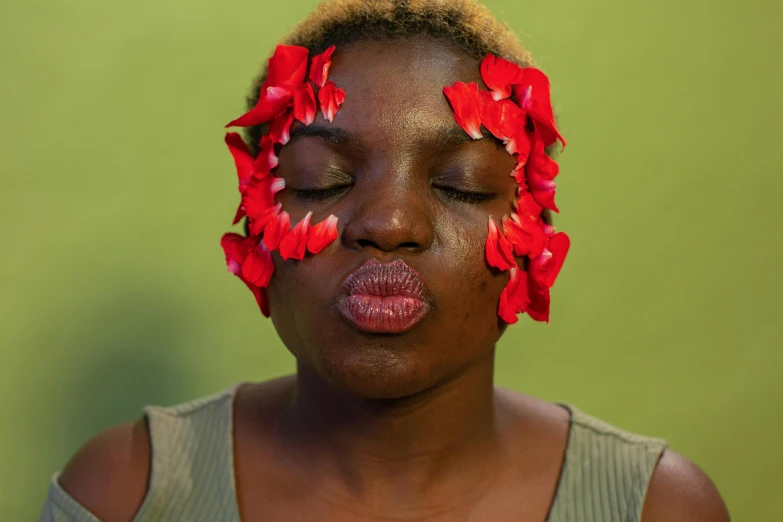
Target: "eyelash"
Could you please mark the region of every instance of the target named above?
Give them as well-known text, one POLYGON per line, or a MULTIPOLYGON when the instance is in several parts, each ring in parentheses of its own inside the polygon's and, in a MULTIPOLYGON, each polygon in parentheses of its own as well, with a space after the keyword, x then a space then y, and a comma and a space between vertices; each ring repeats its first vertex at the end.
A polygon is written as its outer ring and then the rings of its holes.
POLYGON ((336 196, 351 187, 346 185, 337 186, 320 189, 293 189, 292 191, 295 196, 301 200, 310 201, 325 200, 336 196))
POLYGON ((436 188, 444 193, 448 198, 459 201, 471 204, 476 204, 488 201, 494 197, 494 194, 490 193, 483 193, 462 191, 452 187, 442 186, 436 186, 436 188))

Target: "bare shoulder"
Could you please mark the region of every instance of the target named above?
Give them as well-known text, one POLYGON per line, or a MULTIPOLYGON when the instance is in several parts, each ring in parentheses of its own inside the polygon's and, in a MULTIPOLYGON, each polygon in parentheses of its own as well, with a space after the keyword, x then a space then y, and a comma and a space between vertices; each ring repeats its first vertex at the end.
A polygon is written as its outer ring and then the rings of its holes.
POLYGON ((151 451, 147 421, 143 418, 110 428, 91 439, 73 456, 60 476, 59 481, 62 488, 72 497, 104 522, 123 522, 132 520, 146 495, 149 480, 151 451))
POLYGON ((642 522, 729 522, 730 518, 726 507, 715 485, 701 469, 682 455, 670 450, 666 450, 652 475, 642 515, 642 522))

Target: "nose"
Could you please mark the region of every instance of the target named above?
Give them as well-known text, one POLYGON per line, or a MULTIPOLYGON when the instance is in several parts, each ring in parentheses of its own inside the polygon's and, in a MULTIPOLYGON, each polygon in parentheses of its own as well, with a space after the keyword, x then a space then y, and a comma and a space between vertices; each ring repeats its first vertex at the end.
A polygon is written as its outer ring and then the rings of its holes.
POLYGON ((355 209, 343 233, 343 241, 346 246, 353 249, 373 248, 383 252, 405 251, 415 253, 426 251, 431 247, 434 234, 426 196, 424 192, 399 180, 393 185, 381 182, 361 189, 365 194, 355 194, 355 209))

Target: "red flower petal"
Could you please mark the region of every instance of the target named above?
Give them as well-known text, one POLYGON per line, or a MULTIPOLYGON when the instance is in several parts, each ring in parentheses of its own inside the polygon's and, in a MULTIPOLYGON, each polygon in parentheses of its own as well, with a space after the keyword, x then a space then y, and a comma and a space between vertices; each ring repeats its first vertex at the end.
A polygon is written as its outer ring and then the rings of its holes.
POLYGON ((279 159, 275 152, 274 147, 275 143, 272 138, 267 135, 263 135, 260 141, 260 150, 255 160, 255 172, 254 176, 258 179, 262 179, 266 177, 270 174, 271 170, 277 167, 279 163, 279 159))
POLYGON ((279 250, 281 257, 285 260, 291 259, 302 260, 306 253, 310 230, 310 221, 312 216, 312 212, 308 212, 308 214, 287 233, 280 243, 279 250))
POLYGON ((248 282, 258 287, 265 288, 267 287, 274 270, 271 254, 262 241, 259 241, 255 248, 251 250, 242 265, 242 275, 248 282))
MULTIPOLYGON (((269 139, 273 144, 278 143, 284 146, 290 139, 290 128, 293 122, 294 114, 292 110, 286 110, 283 114, 274 119, 270 125, 268 134, 267 135, 269 139)), ((274 155, 274 150, 272 147, 272 155, 274 155)), ((275 155, 275 163, 277 157, 275 155)))
POLYGON ((307 48, 298 46, 278 45, 273 56, 269 60, 266 84, 273 86, 282 86, 287 88, 291 92, 304 81, 306 73, 309 52, 307 48))
POLYGON ((245 212, 252 222, 261 218, 269 208, 274 206, 274 199, 276 194, 285 187, 285 180, 281 178, 268 177, 263 180, 254 182, 250 184, 242 198, 242 205, 245 212))
POLYGON ((511 268, 508 282, 501 294, 499 303, 498 314, 503 320, 509 324, 513 324, 517 322, 517 314, 526 312, 529 302, 527 275, 524 271, 516 267, 511 268))
POLYGON ((488 234, 485 246, 487 261, 489 265, 504 271, 516 266, 511 246, 506 238, 499 231, 491 215, 488 221, 488 234))
POLYGON ((306 83, 301 86, 295 91, 293 100, 294 102, 293 113, 296 118, 305 125, 309 125, 314 121, 316 112, 316 102, 314 93, 310 84, 306 83))
POLYGON ((235 225, 240 222, 242 218, 246 215, 244 210, 244 206, 240 200, 240 203, 235 214, 235 216, 232 222, 232 225, 235 225))
POLYGON ((482 138, 481 129, 480 129, 483 113, 483 106, 482 99, 479 93, 477 83, 473 82, 466 84, 462 82, 456 82, 454 85, 445 87, 443 91, 449 102, 454 113, 456 122, 474 139, 478 139, 482 138))
POLYGON ((270 250, 278 250, 281 241, 290 230, 290 217, 287 212, 283 211, 273 219, 271 219, 265 228, 263 237, 263 241, 270 250))
POLYGON ((550 289, 544 285, 540 284, 533 279, 528 271, 528 292, 530 301, 527 310, 528 315, 534 320, 542 322, 549 322, 550 314, 550 289))
POLYGON ((268 224, 272 221, 276 220, 281 211, 282 205, 283 204, 279 203, 268 208, 249 221, 249 230, 252 235, 260 236, 268 224))
POLYGON ((537 132, 532 132, 532 149, 526 165, 526 172, 529 189, 535 199, 544 207, 557 212, 559 211, 554 201, 556 185, 553 180, 558 174, 559 170, 558 164, 546 154, 544 147, 544 142, 537 132))
POLYGON ((512 246, 516 256, 529 256, 531 259, 539 256, 547 244, 548 239, 542 226, 539 219, 532 220, 527 216, 521 217, 516 214, 512 214, 510 218, 504 217, 502 223, 504 233, 512 246))
MULTIPOLYGON (((480 95, 483 99, 484 107, 481 122, 494 136, 504 142, 508 142, 517 134, 523 131, 527 120, 524 112, 513 101, 506 99, 499 101, 494 100, 488 91, 480 91, 480 95)), ((510 154, 515 154, 515 151, 509 150, 510 154)))
POLYGON ((506 144, 506 149, 510 154, 515 155, 518 163, 524 166, 528 160, 529 155, 531 151, 531 143, 523 125, 515 129, 511 137, 506 144))
POLYGON ((496 56, 489 54, 483 59, 480 68, 483 81, 491 90, 493 99, 500 100, 507 98, 511 95, 512 89, 512 85, 517 84, 522 82, 524 77, 524 70, 518 65, 496 56))
POLYGON ((245 185, 250 182, 255 170, 254 159, 250 153, 248 148, 241 136, 237 133, 227 133, 225 137, 225 141, 234 160, 237 171, 240 189, 245 185))
POLYGON ((246 237, 233 233, 226 233, 221 239, 221 245, 224 251, 229 271, 239 277, 252 292, 261 311, 265 317, 269 317, 269 307, 265 292, 260 288, 247 280, 242 273, 242 266, 248 257, 257 238, 251 237, 246 237))
POLYGON ((337 226, 338 218, 332 214, 328 218, 312 227, 307 245, 307 250, 313 254, 317 254, 338 238, 338 231, 337 226))
POLYGON ((285 87, 273 86, 266 86, 262 88, 262 93, 255 107, 243 115, 227 124, 226 127, 236 126, 243 127, 253 126, 266 123, 275 118, 283 112, 291 102, 293 95, 293 90, 285 87))
POLYGON ((335 50, 335 46, 331 46, 327 50, 313 58, 310 70, 309 78, 318 88, 323 87, 327 79, 329 70, 331 65, 331 58, 335 50))
POLYGON ((540 218, 543 208, 533 197, 528 191, 523 190, 519 192, 519 198, 517 201, 517 213, 524 218, 525 217, 536 221, 540 218))
POLYGON ((551 104, 550 85, 548 78, 543 72, 535 68, 530 67, 523 69, 524 77, 523 81, 514 86, 514 93, 521 107, 526 110, 540 132, 547 146, 552 145, 556 140, 560 140, 565 149, 566 143, 556 126, 551 104))
POLYGON ((324 118, 330 122, 332 122, 344 100, 345 100, 346 94, 344 90, 337 88, 332 81, 328 81, 319 91, 318 96, 321 108, 324 118))
POLYGON ((546 265, 544 274, 538 275, 543 277, 542 281, 544 285, 550 288, 554 285, 556 279, 560 272, 570 247, 570 239, 566 234, 561 232, 556 234, 549 239, 549 243, 546 249, 552 254, 546 265))

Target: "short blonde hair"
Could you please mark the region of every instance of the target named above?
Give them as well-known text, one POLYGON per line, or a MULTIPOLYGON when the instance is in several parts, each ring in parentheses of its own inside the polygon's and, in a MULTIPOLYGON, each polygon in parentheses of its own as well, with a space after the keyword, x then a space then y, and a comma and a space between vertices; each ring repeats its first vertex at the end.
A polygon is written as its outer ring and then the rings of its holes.
MULTIPOLYGON (((490 53, 504 58, 524 67, 533 65, 532 57, 509 27, 495 18, 486 7, 475 0, 325 0, 284 38, 283 43, 308 48, 312 57, 332 45, 341 45, 364 40, 384 40, 424 35, 452 43, 470 56, 480 59, 490 53)), ((266 67, 254 81, 247 99, 248 109, 254 107, 258 99, 261 86, 267 75, 266 67)), ((246 137, 253 155, 258 154, 258 143, 265 130, 265 125, 248 128, 246 137)))

